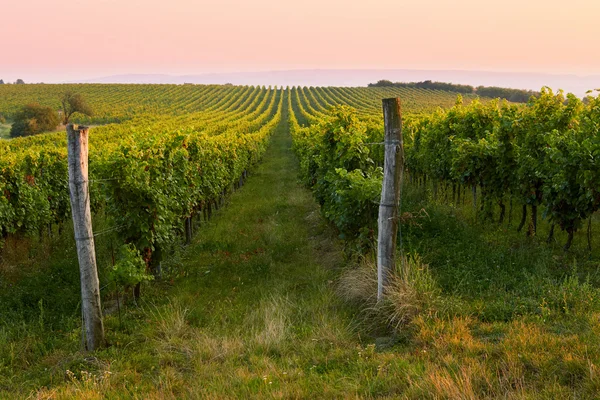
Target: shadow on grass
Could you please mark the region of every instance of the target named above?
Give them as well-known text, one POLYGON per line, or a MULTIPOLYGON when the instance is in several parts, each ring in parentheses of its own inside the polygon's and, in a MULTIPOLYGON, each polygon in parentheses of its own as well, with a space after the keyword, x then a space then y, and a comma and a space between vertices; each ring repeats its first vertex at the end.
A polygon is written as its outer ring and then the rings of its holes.
POLYGON ((516 233, 516 226, 499 225, 490 221, 474 223, 468 206, 459 207, 423 201, 424 195, 422 191, 409 188, 406 192, 404 204, 406 210, 413 211, 425 208, 430 217, 419 220, 419 226, 411 225, 402 227, 404 251, 421 255, 445 294, 463 299, 461 314, 475 316, 483 321, 509 321, 519 316, 527 315, 544 316, 549 310, 564 314, 577 310, 582 312, 600 309, 600 293, 597 288, 600 284, 597 257, 579 249, 566 253, 557 245, 548 245, 539 238, 528 238, 522 233, 516 233))

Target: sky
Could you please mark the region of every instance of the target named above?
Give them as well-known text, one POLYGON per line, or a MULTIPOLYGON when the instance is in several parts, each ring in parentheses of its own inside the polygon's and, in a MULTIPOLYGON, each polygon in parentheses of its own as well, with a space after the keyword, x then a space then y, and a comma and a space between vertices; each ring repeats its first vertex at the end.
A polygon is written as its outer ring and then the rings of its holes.
POLYGON ((198 74, 210 72, 259 71, 297 69, 393 69, 468 70, 534 72, 587 75, 600 73, 600 0, 300 0, 8 0, 0 5, 3 17, 0 26, 0 79, 11 81, 21 78, 28 82, 54 82, 130 73, 198 74))

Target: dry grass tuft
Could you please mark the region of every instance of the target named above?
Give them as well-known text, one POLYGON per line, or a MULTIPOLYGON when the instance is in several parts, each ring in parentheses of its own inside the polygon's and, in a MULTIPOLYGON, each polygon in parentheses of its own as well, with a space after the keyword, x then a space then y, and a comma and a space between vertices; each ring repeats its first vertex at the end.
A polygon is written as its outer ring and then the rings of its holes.
POLYGON ((241 338, 241 334, 237 337, 216 337, 205 332, 199 332, 194 335, 193 339, 196 358, 201 365, 207 362, 223 362, 229 358, 234 357, 240 357, 244 354, 245 348, 244 344, 241 338))
POLYGON ((430 316, 436 313, 436 303, 440 295, 440 291, 435 281, 430 273, 427 265, 422 263, 421 259, 417 256, 410 257, 402 257, 399 270, 392 278, 389 285, 386 289, 386 299, 387 307, 384 303, 383 307, 389 308, 388 319, 388 323, 395 329, 399 329, 401 326, 409 324, 417 315, 426 315, 430 316))
POLYGON ((347 302, 357 304, 372 304, 376 302, 377 286, 377 273, 376 264, 371 260, 363 258, 356 267, 347 269, 340 277, 337 287, 337 292, 340 298, 347 302))
POLYGON ((440 291, 428 268, 418 256, 400 257, 397 263, 397 271, 391 278, 385 292, 385 298, 378 303, 376 298, 377 288, 377 274, 376 265, 372 260, 363 259, 357 267, 347 270, 340 278, 337 291, 340 297, 348 302, 358 304, 362 307, 362 312, 365 322, 373 328, 377 325, 383 324, 396 331, 409 324, 418 316, 423 315, 431 316, 436 314, 436 306, 440 297, 440 291))
POLYGON ((194 330, 188 323, 186 319, 190 311, 180 304, 172 301, 163 306, 159 307, 155 306, 148 311, 153 327, 149 338, 151 342, 155 342, 155 350, 161 365, 163 368, 172 367, 184 369, 195 353, 195 347, 192 339, 194 330))
POLYGON ((81 371, 77 374, 69 370, 65 371, 65 378, 69 385, 58 388, 42 388, 34 394, 30 394, 29 398, 34 399, 43 400, 68 399, 101 399, 105 398, 103 392, 112 386, 110 380, 112 373, 107 369, 97 374, 86 371, 81 371))
POLYGON ((166 339, 170 340, 176 338, 184 338, 188 336, 190 332, 190 327, 186 319, 186 318, 190 311, 176 302, 170 302, 162 308, 162 309, 154 305, 148 312, 156 329, 156 335, 158 339, 166 339))
POLYGON ((474 371, 469 367, 460 367, 457 373, 451 374, 447 369, 436 369, 431 371, 428 375, 425 380, 429 387, 427 391, 438 398, 469 400, 476 400, 480 398, 473 386, 473 381, 474 371))
POLYGON ((254 343, 259 346, 268 349, 273 349, 285 341, 288 335, 288 328, 290 325, 289 311, 290 313, 290 303, 287 298, 280 296, 272 296, 262 302, 258 308, 249 318, 249 323, 254 331, 254 343))

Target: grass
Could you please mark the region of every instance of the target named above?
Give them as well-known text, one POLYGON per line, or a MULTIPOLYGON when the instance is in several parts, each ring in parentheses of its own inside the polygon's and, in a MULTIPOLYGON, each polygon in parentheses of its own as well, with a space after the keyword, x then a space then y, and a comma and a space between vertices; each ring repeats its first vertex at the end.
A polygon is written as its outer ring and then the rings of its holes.
POLYGON ((2 123, 0 123, 0 139, 9 139, 10 137, 11 124, 2 123))
POLYGON ((198 398, 311 398, 516 399, 595 398, 600 391, 600 314, 596 260, 575 252, 569 255, 491 224, 471 224, 468 211, 425 201, 420 191, 411 192, 404 203, 408 211, 426 208, 429 216, 418 220, 419 225, 404 226, 404 246, 411 268, 399 276, 397 294, 385 311, 395 318, 392 323, 367 321, 373 269, 366 260, 362 268, 349 265, 332 230, 324 223, 310 193, 297 184, 297 164, 290 151, 290 140, 284 119, 273 138, 270 150, 245 184, 211 220, 201 226, 192 244, 171 255, 164 263, 164 279, 146 286, 139 306, 128 305, 120 319, 114 311, 105 320, 110 346, 91 355, 79 351, 80 337, 77 302, 77 275, 72 248, 65 246, 62 254, 40 256, 48 262, 38 273, 20 272, 19 279, 3 287, 0 335, 0 398, 70 399, 75 398, 161 399, 198 398))
MULTIPOLYGON (((578 289, 594 291, 592 298, 596 303, 595 288, 600 287, 600 275, 597 267, 600 261, 599 252, 588 253, 585 232, 578 232, 572 251, 564 252, 560 243, 545 244, 545 240, 549 227, 547 222, 540 219, 537 238, 526 238, 524 232, 516 232, 517 216, 513 216, 513 223, 500 225, 490 221, 475 223, 471 205, 460 207, 426 201, 427 196, 417 189, 409 194, 408 206, 414 209, 427 208, 429 217, 420 220, 420 227, 410 226, 405 228, 405 251, 424 255, 425 262, 431 265, 440 285, 445 292, 454 294, 470 303, 471 314, 485 321, 507 321, 523 315, 539 315, 546 306, 541 303, 551 302, 555 308, 565 307, 558 298, 563 296, 561 287, 572 282, 578 282, 578 289)), ((598 249, 599 244, 597 234, 592 248, 598 249)), ((561 242, 564 234, 556 234, 561 242)), ((576 295, 572 290, 569 295, 576 295)))

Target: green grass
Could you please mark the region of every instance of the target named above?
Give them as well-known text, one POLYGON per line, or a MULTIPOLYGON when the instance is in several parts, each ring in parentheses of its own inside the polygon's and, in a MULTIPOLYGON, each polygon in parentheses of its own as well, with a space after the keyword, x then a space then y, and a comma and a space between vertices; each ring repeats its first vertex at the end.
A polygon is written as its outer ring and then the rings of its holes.
POLYGON ((164 261, 165 278, 146 286, 139 307, 128 305, 120 319, 107 294, 104 305, 113 310, 105 321, 110 346, 91 355, 80 352, 77 307, 77 274, 73 248, 64 244, 62 254, 48 255, 46 267, 3 287, 0 335, 0 398, 135 398, 139 399, 192 398, 351 398, 468 399, 495 398, 524 399, 595 398, 600 391, 600 336, 597 261, 575 252, 568 255, 492 224, 471 224, 467 211, 424 201, 420 191, 409 193, 405 202, 406 211, 426 208, 429 216, 418 220, 418 225, 404 226, 404 249, 429 264, 427 273, 413 275, 428 282, 399 298, 419 305, 408 320, 394 332, 364 320, 369 313, 354 304, 343 302, 336 293, 349 289, 337 279, 353 268, 343 256, 341 244, 321 217, 311 194, 297 183, 298 165, 292 156, 284 118, 261 165, 257 166, 244 187, 229 198, 228 205, 200 226, 192 244, 173 253, 164 261), (432 291, 427 297, 420 296, 419 289, 432 291))
POLYGON ((10 138, 10 133, 11 125, 9 124, 4 123, 0 123, 0 139, 6 139, 10 138))

